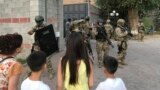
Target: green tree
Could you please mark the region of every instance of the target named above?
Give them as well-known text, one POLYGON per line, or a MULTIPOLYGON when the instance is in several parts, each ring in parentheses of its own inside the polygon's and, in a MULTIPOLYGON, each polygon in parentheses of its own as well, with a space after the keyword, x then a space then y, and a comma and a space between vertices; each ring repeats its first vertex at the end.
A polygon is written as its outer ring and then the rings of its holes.
POLYGON ((97 0, 96 3, 97 5, 100 9, 100 14, 102 18, 108 17, 109 16, 108 12, 113 9, 115 8, 120 10, 124 10, 124 9, 128 11, 128 17, 130 25, 131 28, 133 29, 137 29, 137 24, 140 17, 141 19, 145 12, 146 12, 153 9, 158 7, 160 6, 159 3, 160 5, 160 0, 97 0))

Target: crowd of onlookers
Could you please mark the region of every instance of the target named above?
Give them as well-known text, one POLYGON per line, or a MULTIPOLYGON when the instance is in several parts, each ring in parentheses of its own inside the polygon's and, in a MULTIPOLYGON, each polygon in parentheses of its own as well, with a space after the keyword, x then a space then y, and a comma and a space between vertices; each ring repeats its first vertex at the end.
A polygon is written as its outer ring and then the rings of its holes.
MULTIPOLYGON (((61 59, 58 64, 57 75, 57 86, 56 90, 91 90, 94 84, 94 70, 93 68, 94 66, 92 61, 88 54, 87 49, 84 42, 83 37, 80 33, 76 32, 74 32, 69 35, 67 40, 66 41, 66 51, 64 55, 61 59)), ((23 39, 21 35, 17 33, 13 34, 9 34, 3 35, 0 36, 0 90, 17 90, 19 80, 20 76, 21 75, 23 70, 23 66, 18 62, 15 60, 15 56, 21 53, 23 46, 22 48, 23 39)), ((41 76, 46 68, 46 60, 47 56, 44 52, 40 51, 35 51, 30 54, 27 58, 27 63, 31 71, 31 74, 22 82, 21 86, 21 90, 52 90, 49 86, 41 81, 41 76)), ((127 90, 124 83, 121 78, 118 78, 114 75, 117 70, 118 66, 118 64, 117 60, 113 57, 109 56, 105 56, 103 62, 104 72, 103 72, 106 77, 106 81, 100 82, 96 89, 97 90, 127 90)))

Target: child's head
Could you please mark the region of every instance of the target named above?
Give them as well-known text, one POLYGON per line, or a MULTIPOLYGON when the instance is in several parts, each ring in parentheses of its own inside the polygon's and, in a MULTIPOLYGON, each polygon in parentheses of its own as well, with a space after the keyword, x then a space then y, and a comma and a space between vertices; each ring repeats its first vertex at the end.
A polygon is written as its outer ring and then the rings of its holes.
POLYGON ((116 58, 109 56, 105 56, 103 62, 103 66, 104 64, 105 71, 107 71, 107 73, 112 74, 113 74, 117 71, 118 65, 118 60, 117 62, 116 58))
POLYGON ((23 39, 21 35, 17 33, 13 33, 15 34, 11 34, 1 35, 0 38, 0 54, 7 55, 17 54, 21 52, 22 48, 22 45, 23 39))
POLYGON ((27 61, 27 63, 30 68, 32 72, 38 72, 42 70, 46 67, 46 60, 47 56, 44 52, 40 51, 36 51, 32 53, 28 56, 27 61))

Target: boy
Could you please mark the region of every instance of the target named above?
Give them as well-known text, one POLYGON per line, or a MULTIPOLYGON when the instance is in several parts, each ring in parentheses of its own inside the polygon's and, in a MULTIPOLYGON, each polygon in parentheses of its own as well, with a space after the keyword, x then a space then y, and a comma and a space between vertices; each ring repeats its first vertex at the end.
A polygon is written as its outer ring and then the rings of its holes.
POLYGON ((31 75, 26 79, 22 82, 21 86, 21 90, 50 90, 49 86, 44 83, 40 80, 41 76, 42 72, 43 73, 46 68, 46 58, 47 56, 44 52, 40 51, 35 51, 29 55, 27 59, 27 63, 29 67, 31 70, 31 75))
POLYGON ((127 90, 124 83, 121 78, 116 78, 115 75, 114 75, 117 70, 118 64, 117 60, 113 57, 109 56, 105 56, 103 62, 104 67, 104 71, 105 75, 107 78, 106 80, 100 83, 96 89, 97 90, 127 90))

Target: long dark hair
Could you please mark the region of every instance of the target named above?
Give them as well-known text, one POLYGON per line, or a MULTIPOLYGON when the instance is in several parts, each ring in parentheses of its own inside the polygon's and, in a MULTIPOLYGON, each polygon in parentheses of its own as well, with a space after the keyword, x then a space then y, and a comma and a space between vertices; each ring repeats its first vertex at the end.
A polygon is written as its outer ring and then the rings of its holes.
POLYGON ((87 51, 87 49, 85 45, 83 35, 82 37, 81 33, 77 32, 72 32, 72 33, 69 37, 66 44, 66 52, 63 58, 62 57, 61 65, 63 77, 64 81, 65 79, 66 66, 67 62, 69 63, 69 67, 70 75, 69 84, 74 85, 78 82, 78 68, 77 61, 79 60, 83 60, 86 66, 86 75, 89 76, 90 74, 90 64, 89 57, 87 51))

